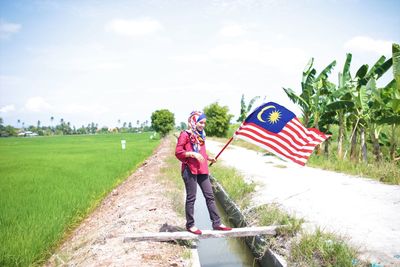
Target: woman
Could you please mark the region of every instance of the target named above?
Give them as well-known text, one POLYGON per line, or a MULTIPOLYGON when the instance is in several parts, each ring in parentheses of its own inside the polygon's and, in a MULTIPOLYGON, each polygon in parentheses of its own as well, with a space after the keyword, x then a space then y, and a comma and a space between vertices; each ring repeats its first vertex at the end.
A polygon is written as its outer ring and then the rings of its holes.
POLYGON ((190 115, 188 121, 188 130, 182 131, 178 139, 175 154, 178 159, 182 162, 182 176, 185 184, 186 194, 186 202, 185 206, 186 218, 186 229, 190 232, 199 235, 203 233, 195 226, 194 215, 194 205, 196 198, 197 184, 199 184, 205 198, 213 229, 216 230, 228 231, 233 229, 222 224, 217 210, 214 197, 208 173, 208 161, 215 163, 216 159, 207 155, 206 153, 205 140, 206 135, 205 134, 204 128, 206 124, 206 118, 205 114, 199 111, 193 111, 190 115))

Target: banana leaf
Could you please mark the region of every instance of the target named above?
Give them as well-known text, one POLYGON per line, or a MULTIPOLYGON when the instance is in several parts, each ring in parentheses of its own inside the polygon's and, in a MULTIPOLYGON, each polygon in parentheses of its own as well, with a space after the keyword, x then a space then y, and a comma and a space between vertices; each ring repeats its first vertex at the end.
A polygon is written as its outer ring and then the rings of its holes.
POLYGON ((300 105, 303 109, 307 109, 309 108, 309 104, 301 97, 297 95, 296 94, 292 89, 288 88, 283 88, 283 89, 291 101, 296 104, 300 105))
POLYGON ((345 100, 338 100, 340 101, 336 101, 327 105, 327 108, 328 112, 331 111, 335 111, 343 109, 349 109, 354 107, 354 103, 353 101, 345 100))
POLYGON ((385 123, 390 125, 393 124, 400 124, 400 115, 392 115, 394 116, 389 116, 382 118, 379 120, 378 119, 378 123, 383 124, 385 123))
POLYGON ((356 77, 359 79, 359 83, 360 87, 361 85, 365 85, 367 81, 366 81, 365 77, 368 71, 369 66, 367 65, 369 64, 365 64, 361 66, 356 73, 356 77))
POLYGON ((322 71, 321 72, 316 79, 316 81, 319 81, 321 79, 326 79, 328 78, 328 74, 330 74, 335 66, 336 66, 336 60, 333 61, 322 71))
POLYGON ((375 73, 376 70, 385 62, 386 58, 385 56, 381 56, 377 61, 370 69, 366 75, 368 77, 372 77, 375 73))
POLYGON ((393 43, 392 46, 392 50, 393 68, 393 74, 396 81, 397 89, 397 91, 400 91, 400 45, 395 43, 393 43))
POLYGON ((359 95, 357 99, 359 105, 358 105, 364 113, 368 108, 368 102, 367 87, 365 86, 361 86, 359 91, 359 95))
POLYGON ((390 58, 375 70, 376 78, 377 79, 379 78, 384 74, 391 68, 389 67, 392 67, 393 62, 392 58, 390 58))

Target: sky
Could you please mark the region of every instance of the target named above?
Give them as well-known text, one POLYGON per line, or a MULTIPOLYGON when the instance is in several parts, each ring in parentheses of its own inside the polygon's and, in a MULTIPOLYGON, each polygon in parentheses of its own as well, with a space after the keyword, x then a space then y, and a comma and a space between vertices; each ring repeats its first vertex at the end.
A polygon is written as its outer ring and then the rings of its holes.
MULTIPOLYGON (((50 118, 54 117, 54 125, 62 119, 77 127, 94 122, 101 126, 119 127, 118 121, 132 123, 150 121, 152 111, 167 109, 174 113, 177 124, 186 120, 191 110, 201 110, 215 102, 228 107, 235 120, 239 117, 241 94, 247 101, 256 96, 261 96, 256 105, 273 100, 300 115, 300 111, 288 98, 282 88, 291 88, 297 92, 301 91, 301 72, 312 57, 318 72, 335 59, 337 64, 329 79, 337 85, 337 72, 341 70, 347 53, 353 54, 351 71, 353 75, 362 64, 373 65, 382 54, 390 58, 392 42, 400 43, 400 1, 396 0, 213 0, 196 1, 184 0, 134 0, 130 1, 82 0, 47 1, 39 0, 0 0, 0 116, 6 125, 21 126, 36 125, 39 119, 42 125, 52 125, 50 118)), ((377 84, 383 86, 392 78, 391 70, 377 84)))

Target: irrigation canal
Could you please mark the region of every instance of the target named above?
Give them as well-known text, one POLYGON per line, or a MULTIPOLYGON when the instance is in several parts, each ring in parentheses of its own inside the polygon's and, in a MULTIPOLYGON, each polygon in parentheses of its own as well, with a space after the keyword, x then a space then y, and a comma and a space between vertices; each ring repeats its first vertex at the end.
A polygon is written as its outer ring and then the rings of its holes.
MULTIPOLYGON (((200 262, 202 267, 233 267, 237 266, 248 267, 260 267, 242 238, 212 238, 210 239, 200 239, 198 242, 198 251, 200 262)), ((202 194, 200 187, 198 185, 195 206, 195 216, 196 226, 200 229, 211 229, 211 224, 205 200, 202 194)), ((216 199, 218 209, 224 224, 229 225, 229 221, 226 214, 216 199)))

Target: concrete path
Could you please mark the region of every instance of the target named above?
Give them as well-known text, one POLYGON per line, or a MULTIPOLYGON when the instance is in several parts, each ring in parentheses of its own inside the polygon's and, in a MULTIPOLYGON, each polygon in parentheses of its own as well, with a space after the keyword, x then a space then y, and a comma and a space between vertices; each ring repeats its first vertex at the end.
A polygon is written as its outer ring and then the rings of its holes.
MULTIPOLYGON (((360 248, 362 256, 374 262, 388 266, 400 266, 400 186, 387 185, 368 179, 338 173, 300 166, 282 161, 272 156, 265 156, 261 153, 231 145, 220 156, 218 163, 233 167, 242 172, 247 180, 256 182, 258 186, 252 200, 254 206, 266 203, 278 203, 288 212, 304 219, 313 225, 349 238, 349 242, 360 248)), ((215 155, 221 150, 223 144, 207 139, 207 150, 215 155)))

